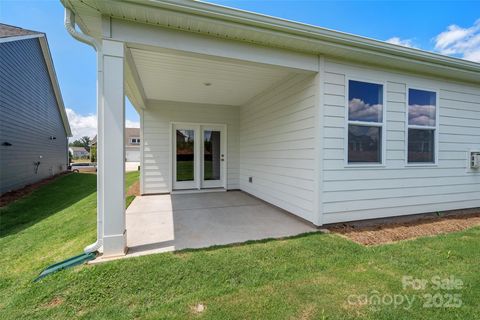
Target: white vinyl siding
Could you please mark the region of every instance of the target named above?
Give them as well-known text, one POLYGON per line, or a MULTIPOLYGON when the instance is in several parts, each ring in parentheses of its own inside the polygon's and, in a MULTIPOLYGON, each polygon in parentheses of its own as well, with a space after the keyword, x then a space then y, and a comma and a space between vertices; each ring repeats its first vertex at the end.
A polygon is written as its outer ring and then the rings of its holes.
POLYGON ((147 109, 143 110, 142 120, 142 124, 143 178, 143 193, 146 194, 170 192, 172 163, 170 158, 172 154, 170 139, 171 139, 172 122, 223 124, 227 124, 227 189, 239 189, 239 107, 229 106, 208 105, 165 101, 166 102, 156 102, 150 103, 147 109))
POLYGON ((323 77, 305 74, 292 76, 260 94, 241 107, 169 102, 150 103, 142 113, 142 192, 146 194, 169 192, 171 188, 171 122, 226 124, 228 144, 227 189, 240 189, 314 223, 319 221, 315 208, 319 208, 323 224, 475 207, 480 207, 480 173, 467 170, 467 150, 480 148, 480 88, 441 80, 326 59, 323 77), (351 166, 346 163, 346 118, 347 82, 349 78, 384 84, 384 163, 376 166, 351 166), (407 87, 418 88, 434 88, 438 95, 437 110, 438 114, 438 163, 432 166, 409 166, 406 160, 407 104, 407 87), (317 112, 320 99, 322 109, 320 122, 317 112), (324 96, 319 99, 319 88, 323 88, 324 96))
POLYGON ((245 191, 312 222, 314 218, 315 178, 315 167, 317 163, 315 157, 315 103, 316 87, 315 76, 298 75, 293 77, 256 97, 246 105, 241 107, 240 119, 240 188, 245 191), (252 184, 248 181, 252 176, 252 184))
POLYGON ((319 195, 323 203, 323 222, 328 223, 412 214, 473 207, 480 207, 480 173, 466 172, 467 150, 480 148, 480 88, 366 67, 326 60, 325 80, 324 113, 323 192, 319 195), (386 83, 386 153, 385 166, 376 168, 349 168, 344 166, 345 110, 345 87, 348 77, 360 77, 386 83), (438 88, 439 102, 437 109, 439 113, 438 156, 438 165, 429 167, 409 167, 406 163, 406 147, 405 142, 406 125, 407 87, 438 88))

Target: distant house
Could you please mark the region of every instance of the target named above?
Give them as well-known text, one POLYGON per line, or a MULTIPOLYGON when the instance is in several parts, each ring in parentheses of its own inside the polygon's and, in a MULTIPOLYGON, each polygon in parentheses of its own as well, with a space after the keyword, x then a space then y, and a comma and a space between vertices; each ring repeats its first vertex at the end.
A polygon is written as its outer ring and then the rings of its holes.
POLYGON ((62 98, 45 34, 0 23, 0 194, 25 186, 66 170, 68 161, 68 138, 71 133, 62 98))
POLYGON ((125 161, 128 162, 140 162, 140 129, 138 128, 125 128, 125 161))
POLYGON ((74 159, 85 159, 89 158, 90 154, 84 147, 69 147, 69 151, 74 159))
MULTIPOLYGON (((125 162, 140 162, 140 128, 125 128, 125 162)), ((91 140, 91 147, 96 147, 97 143, 97 135, 91 140)))

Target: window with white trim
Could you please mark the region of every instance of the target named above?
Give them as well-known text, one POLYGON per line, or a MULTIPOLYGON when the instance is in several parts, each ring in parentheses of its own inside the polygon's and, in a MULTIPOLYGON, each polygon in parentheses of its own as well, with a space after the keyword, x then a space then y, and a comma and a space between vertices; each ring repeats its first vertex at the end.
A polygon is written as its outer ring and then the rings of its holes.
POLYGON ((131 138, 130 141, 131 144, 140 144, 140 138, 131 138))
POLYGON ((349 164, 375 163, 382 164, 383 148, 382 143, 384 132, 384 86, 380 84, 359 81, 353 80, 349 80, 348 85, 348 153, 347 158, 349 164))
POLYGON ((408 93, 408 120, 407 147, 408 145, 407 159, 408 163, 435 163, 435 144, 437 125, 437 92, 409 88, 408 93))

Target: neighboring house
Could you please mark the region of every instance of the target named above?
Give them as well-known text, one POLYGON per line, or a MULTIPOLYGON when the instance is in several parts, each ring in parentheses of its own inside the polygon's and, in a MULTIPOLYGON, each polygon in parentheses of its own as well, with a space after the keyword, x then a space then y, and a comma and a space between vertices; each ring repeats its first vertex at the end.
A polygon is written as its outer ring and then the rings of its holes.
MULTIPOLYGON (((125 128, 125 162, 140 162, 140 128, 125 128)), ((95 136, 90 143, 92 147, 96 148, 97 142, 97 136, 95 136)))
POLYGON ((20 188, 66 170, 68 162, 68 138, 71 133, 62 98, 45 34, 8 25, 0 24, 0 194, 20 188))
POLYGON ((140 129, 138 128, 125 128, 125 161, 128 162, 140 162, 140 129))
POLYGON ((84 147, 77 147, 71 146, 73 147, 69 147, 69 151, 72 155, 73 159, 85 159, 89 158, 90 154, 84 147))
POLYGON ((126 94, 140 114, 141 132, 141 194, 167 193, 182 189, 194 191, 209 188, 225 190, 240 189, 292 213, 318 226, 338 222, 396 216, 463 208, 480 207, 480 170, 472 167, 470 159, 472 152, 480 150, 480 64, 312 26, 196 1, 163 1, 141 0, 135 2, 62 0, 67 9, 65 26, 74 37, 95 47, 103 68, 98 72, 99 112, 99 135, 104 142, 99 169, 99 229, 97 246, 102 245, 106 256, 123 254, 126 246, 123 158, 124 151, 123 130, 126 94), (74 30, 75 18, 81 31, 74 30))

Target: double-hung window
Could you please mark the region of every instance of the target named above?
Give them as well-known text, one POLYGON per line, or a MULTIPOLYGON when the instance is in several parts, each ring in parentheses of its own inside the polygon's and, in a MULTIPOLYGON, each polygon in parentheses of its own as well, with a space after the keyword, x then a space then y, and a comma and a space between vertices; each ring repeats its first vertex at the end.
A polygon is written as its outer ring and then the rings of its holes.
POLYGON ((408 157, 408 163, 436 163, 435 147, 437 128, 437 92, 409 88, 408 93, 408 131, 407 135, 408 157))
POLYGON ((372 83, 352 80, 348 80, 348 87, 348 154, 347 156, 348 164, 383 164, 383 153, 384 121, 384 88, 383 84, 372 83))

